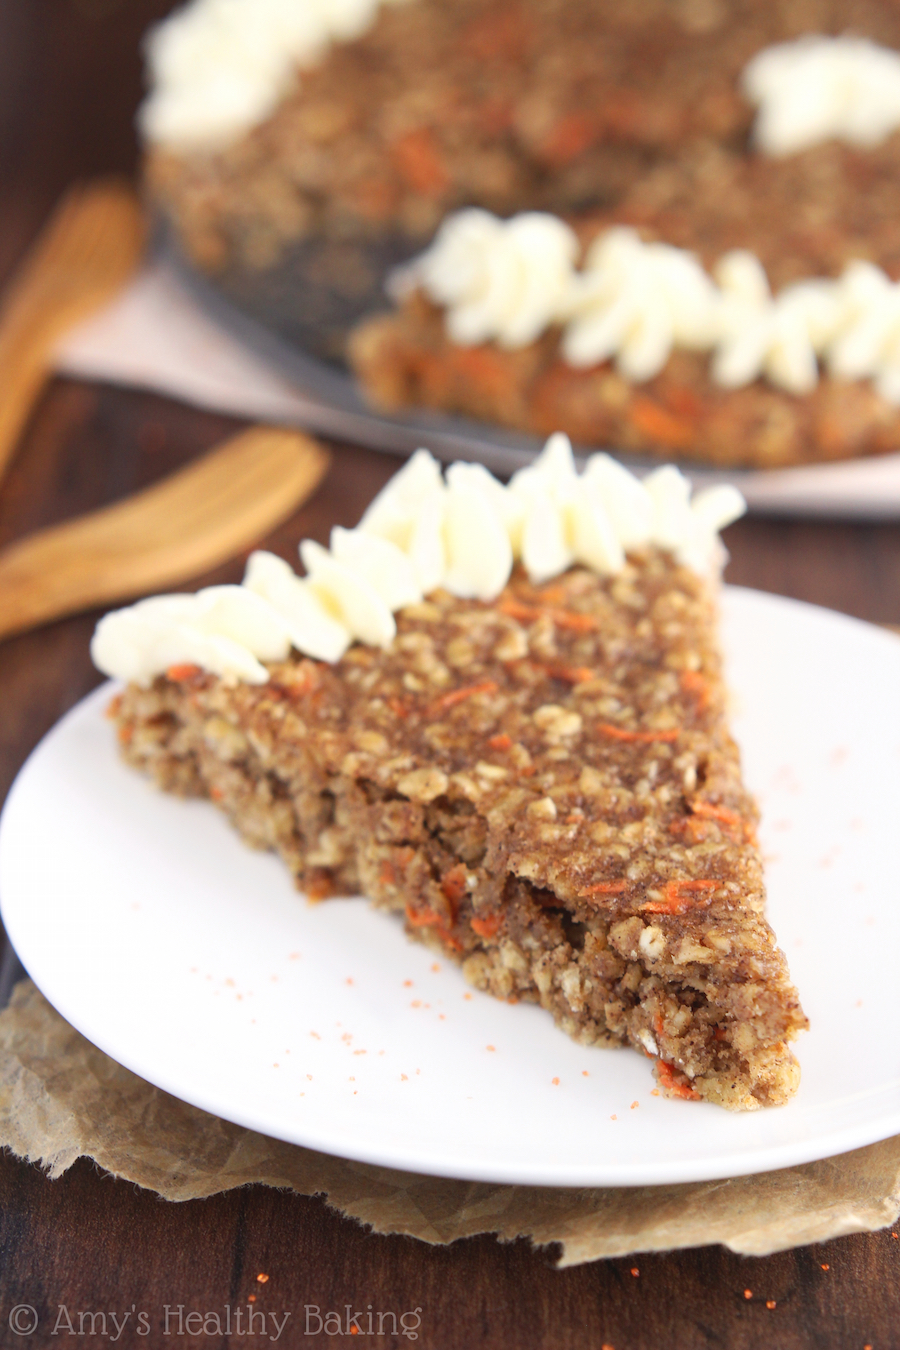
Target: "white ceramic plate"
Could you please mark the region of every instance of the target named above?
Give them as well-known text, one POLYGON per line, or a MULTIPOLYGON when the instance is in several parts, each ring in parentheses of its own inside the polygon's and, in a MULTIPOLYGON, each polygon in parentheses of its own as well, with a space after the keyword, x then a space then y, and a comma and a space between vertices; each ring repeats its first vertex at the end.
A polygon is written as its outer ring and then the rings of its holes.
POLYGON ((278 859, 247 850, 211 805, 166 797, 118 761, 104 709, 110 688, 97 690, 52 730, 20 772, 0 824, 0 890, 5 925, 31 976, 64 1017, 113 1058, 182 1099, 267 1134, 347 1157, 430 1173, 493 1181, 567 1185, 668 1183, 749 1173, 816 1159, 900 1133, 900 1052, 893 1032, 900 1021, 900 874, 896 854, 900 760, 900 641, 876 629, 824 610, 739 589, 725 594, 724 637, 747 778, 761 800, 772 919, 813 1026, 798 1046, 804 1081, 790 1106, 744 1115, 654 1096, 650 1062, 633 1052, 587 1049, 574 1044, 533 1005, 510 1006, 468 989, 456 968, 405 937, 399 923, 354 898, 310 906, 294 892, 278 859))

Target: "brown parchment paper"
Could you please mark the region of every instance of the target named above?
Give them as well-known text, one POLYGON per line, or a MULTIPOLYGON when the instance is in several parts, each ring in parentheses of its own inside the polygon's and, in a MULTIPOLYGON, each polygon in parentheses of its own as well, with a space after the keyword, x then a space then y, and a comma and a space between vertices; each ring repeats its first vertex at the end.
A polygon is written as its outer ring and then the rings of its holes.
POLYGON ((305 1195, 321 1194, 334 1209, 384 1234, 403 1234, 440 1244, 488 1231, 507 1241, 525 1236, 537 1245, 561 1243, 563 1267, 638 1251, 659 1251, 720 1242, 737 1253, 757 1255, 891 1224, 900 1215, 900 1137, 823 1161, 749 1177, 705 1183, 629 1188, 551 1188, 475 1183, 431 1177, 349 1161, 271 1139, 209 1115, 158 1090, 97 1050, 57 1014, 29 980, 17 985, 10 1005, 0 1016, 0 1145, 60 1176, 79 1156, 88 1156, 106 1171, 178 1202, 252 1183, 288 1188, 305 1195))

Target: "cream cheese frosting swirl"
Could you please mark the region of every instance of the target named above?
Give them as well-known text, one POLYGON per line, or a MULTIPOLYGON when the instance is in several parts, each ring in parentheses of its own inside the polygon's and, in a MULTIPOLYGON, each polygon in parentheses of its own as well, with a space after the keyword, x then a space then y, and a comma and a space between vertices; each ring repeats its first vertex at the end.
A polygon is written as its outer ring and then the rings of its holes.
POLYGON ((631 227, 615 226, 596 236, 579 267, 575 236, 561 220, 536 212, 502 221, 483 211, 466 211, 448 217, 428 251, 394 274, 389 288, 397 299, 417 287, 444 310, 447 336, 460 346, 491 342, 510 349, 525 347, 553 325, 561 326, 560 357, 573 367, 586 369, 610 360, 627 380, 638 384, 659 374, 676 348, 710 353, 710 378, 724 388, 739 388, 761 378, 798 397, 810 393, 819 382, 821 365, 836 379, 872 379, 881 397, 900 405, 900 285, 871 263, 852 261, 840 278, 807 278, 773 293, 760 260, 748 250, 735 250, 720 257, 710 277, 694 254, 660 242, 646 242, 631 227))
POLYGON ((180 150, 219 149, 268 118, 295 80, 297 70, 319 62, 331 42, 357 38, 372 25, 381 3, 396 3, 400 0, 192 0, 150 31, 145 46, 151 90, 139 112, 139 127, 148 141, 180 150))
POLYGON ((663 243, 644 243, 636 231, 627 227, 615 227, 598 236, 588 248, 582 271, 572 277, 571 300, 566 307, 572 315, 562 339, 562 353, 569 364, 583 368, 614 357, 618 369, 626 378, 638 382, 651 378, 664 367, 675 345, 700 350, 708 348, 715 336, 717 294, 714 286, 694 254, 663 243))
POLYGON ((501 347, 516 348, 530 344, 551 324, 565 318, 572 299, 572 275, 579 244, 574 234, 562 221, 547 213, 525 212, 505 221, 484 210, 471 208, 453 214, 443 223, 430 249, 411 264, 395 273, 388 286, 396 298, 418 285, 447 311, 447 330, 453 341, 466 346, 495 340, 501 347))
POLYGON ((90 649, 95 665, 107 675, 145 685, 174 666, 195 665, 220 676, 260 684, 270 678, 265 663, 285 659, 292 649, 325 662, 337 662, 353 641, 387 647, 397 632, 394 614, 440 586, 458 597, 494 600, 505 587, 515 562, 520 560, 533 583, 544 582, 577 562, 602 574, 615 574, 625 566, 626 552, 654 545, 670 550, 679 561, 703 573, 715 568, 721 557, 718 532, 746 509, 739 491, 727 486, 710 488, 691 498, 689 482, 671 465, 656 470, 641 482, 607 454, 592 455, 579 475, 568 438, 552 435, 540 457, 504 486, 479 464, 456 463, 445 474, 427 451, 419 450, 374 500, 355 530, 333 529, 329 550, 308 539, 299 546, 307 576, 299 577, 285 560, 261 550, 251 555, 242 584, 207 588, 195 594, 153 597, 105 616, 98 625, 90 649))
POLYGON ((900 53, 861 37, 808 35, 793 41, 777 44, 760 51, 745 67, 742 82, 745 95, 759 109, 753 130, 753 141, 757 148, 769 156, 788 156, 830 139, 839 139, 861 148, 875 147, 900 127, 900 53))

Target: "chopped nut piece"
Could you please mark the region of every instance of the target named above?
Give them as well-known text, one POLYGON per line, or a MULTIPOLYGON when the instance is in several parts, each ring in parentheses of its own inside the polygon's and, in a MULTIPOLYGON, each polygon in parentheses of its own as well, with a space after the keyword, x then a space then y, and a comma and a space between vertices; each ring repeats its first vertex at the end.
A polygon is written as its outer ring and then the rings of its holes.
POLYGON ((399 792, 415 801, 430 802, 447 790, 449 780, 446 774, 435 768, 424 768, 410 772, 398 780, 397 787, 399 792))

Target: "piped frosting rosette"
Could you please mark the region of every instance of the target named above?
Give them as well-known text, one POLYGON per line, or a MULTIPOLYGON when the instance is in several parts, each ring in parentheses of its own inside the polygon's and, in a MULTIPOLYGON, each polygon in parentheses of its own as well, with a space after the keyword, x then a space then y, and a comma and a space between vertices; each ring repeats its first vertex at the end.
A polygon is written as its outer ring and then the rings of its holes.
POLYGON ((396 635, 395 613, 441 587, 455 596, 489 602, 502 592, 518 560, 536 585, 580 564, 607 576, 623 570, 627 554, 654 546, 671 551, 678 561, 704 574, 716 568, 723 552, 717 533, 746 510, 739 491, 723 484, 692 495, 688 481, 674 465, 658 468, 641 481, 607 454, 592 455, 579 475, 568 438, 556 433, 533 465, 519 471, 505 487, 481 465, 455 462, 443 475, 438 461, 420 449, 376 497, 355 529, 334 528, 328 550, 308 539, 299 546, 306 575, 300 578, 285 560, 264 550, 251 554, 242 584, 210 587, 193 594, 155 596, 102 618, 90 646, 95 665, 109 676, 146 685, 175 665, 195 665, 214 674, 258 684, 269 680, 265 662, 284 660, 293 649, 315 659, 335 663, 354 641, 386 648, 396 635))

